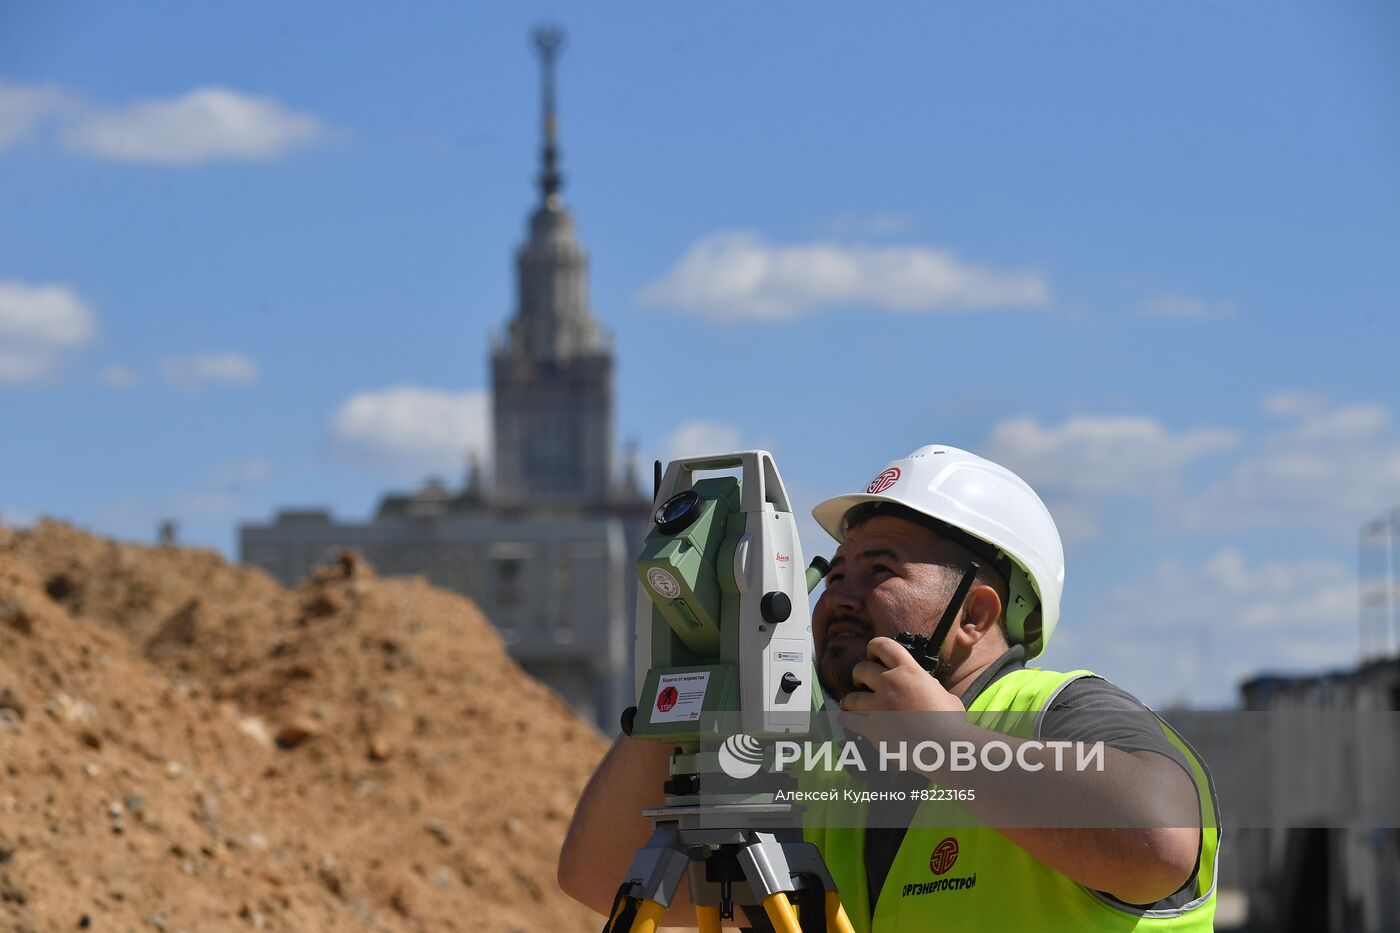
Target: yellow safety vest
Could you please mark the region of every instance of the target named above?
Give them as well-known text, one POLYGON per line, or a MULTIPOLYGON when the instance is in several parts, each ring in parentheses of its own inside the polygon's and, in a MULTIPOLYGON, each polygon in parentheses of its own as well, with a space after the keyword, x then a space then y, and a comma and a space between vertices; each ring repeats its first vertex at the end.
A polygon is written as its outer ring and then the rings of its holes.
MULTIPOLYGON (((858 822, 842 818, 840 827, 822 826, 821 807, 808 809, 803 837, 818 846, 838 887, 843 904, 858 933, 929 930, 950 933, 1030 931, 1077 933, 1084 931, 1212 931, 1215 906, 1215 860, 1220 832, 1210 780, 1198 756, 1176 732, 1159 719, 1165 737, 1182 752, 1192 771, 1200 801, 1203 832, 1193 899, 1178 910, 1140 910, 1115 903, 1041 863, 993 828, 969 824, 965 811, 960 820, 948 820, 946 807, 958 805, 933 801, 920 804, 892 863, 871 916, 865 859, 865 831, 858 822)), ((990 684, 967 709, 970 722, 996 731, 1031 739, 1040 715, 1065 685, 1091 671, 1065 673, 1025 669, 1010 672, 990 684)), ((808 773, 800 780, 804 787, 832 787, 855 782, 843 772, 808 773)))

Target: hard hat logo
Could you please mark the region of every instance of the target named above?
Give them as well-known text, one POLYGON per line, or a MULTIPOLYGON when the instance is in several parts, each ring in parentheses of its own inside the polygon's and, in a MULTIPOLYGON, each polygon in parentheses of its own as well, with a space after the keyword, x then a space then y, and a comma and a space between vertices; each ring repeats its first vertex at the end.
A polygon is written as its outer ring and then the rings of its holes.
POLYGON ((872 495, 879 494, 887 490, 897 482, 902 474, 898 467, 889 467, 876 476, 868 486, 866 492, 872 495))

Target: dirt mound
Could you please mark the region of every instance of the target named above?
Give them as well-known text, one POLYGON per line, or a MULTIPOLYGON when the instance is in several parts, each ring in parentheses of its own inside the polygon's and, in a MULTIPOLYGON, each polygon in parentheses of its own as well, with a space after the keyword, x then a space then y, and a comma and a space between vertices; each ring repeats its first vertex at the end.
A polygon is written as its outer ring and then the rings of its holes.
POLYGON ((555 862, 573 802, 607 744, 552 693, 519 670, 471 602, 415 579, 377 579, 368 566, 346 557, 289 592, 258 571, 227 564, 211 552, 117 544, 47 521, 29 531, 0 533, 0 916, 20 930, 120 929, 436 930, 597 929, 601 919, 564 896, 554 884, 555 862))

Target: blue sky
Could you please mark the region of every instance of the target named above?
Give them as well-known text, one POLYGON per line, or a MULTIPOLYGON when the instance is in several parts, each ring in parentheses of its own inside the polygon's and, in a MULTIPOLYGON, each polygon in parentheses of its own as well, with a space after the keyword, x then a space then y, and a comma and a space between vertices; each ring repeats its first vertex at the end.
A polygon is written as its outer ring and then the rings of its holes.
MULTIPOLYGON (((1246 672, 1349 664, 1357 657, 1356 527, 1400 500, 1400 437, 1394 371, 1400 207, 1400 16, 1393 3, 1258 3, 1129 7, 1101 2, 1040 5, 828 4, 417 4, 409 11, 342 4, 0 4, 0 429, 8 440, 0 516, 17 525, 50 513, 115 536, 149 541, 160 518, 178 519, 183 539, 233 553, 237 522, 266 520, 281 505, 327 505, 346 518, 366 517, 381 494, 436 473, 457 479, 465 446, 486 447, 487 338, 512 313, 512 256, 535 198, 539 83, 525 35, 546 19, 570 30, 559 73, 565 194, 592 258, 592 307, 617 340, 617 429, 649 458, 718 445, 768 445, 801 504, 861 486, 888 461, 928 442, 954 443, 1002 460, 1032 481, 1056 513, 1069 546, 1066 617, 1046 664, 1099 669, 1150 700, 1224 701, 1246 672)), ((808 522, 807 551, 830 550, 808 522)))

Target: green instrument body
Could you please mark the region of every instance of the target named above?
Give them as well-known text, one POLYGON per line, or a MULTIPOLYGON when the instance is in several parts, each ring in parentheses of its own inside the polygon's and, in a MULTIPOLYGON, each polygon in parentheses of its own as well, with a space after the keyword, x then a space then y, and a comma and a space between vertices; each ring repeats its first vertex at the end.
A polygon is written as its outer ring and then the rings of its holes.
POLYGON ((658 513, 677 497, 688 511, 679 529, 658 520, 646 539, 636 565, 641 590, 637 621, 638 704, 631 735, 690 747, 741 732, 758 737, 804 734, 823 699, 816 680, 807 593, 821 573, 806 573, 790 507, 770 456, 761 450, 671 463, 657 496, 658 513), (714 476, 691 482, 692 471, 744 467, 744 477, 714 476))

